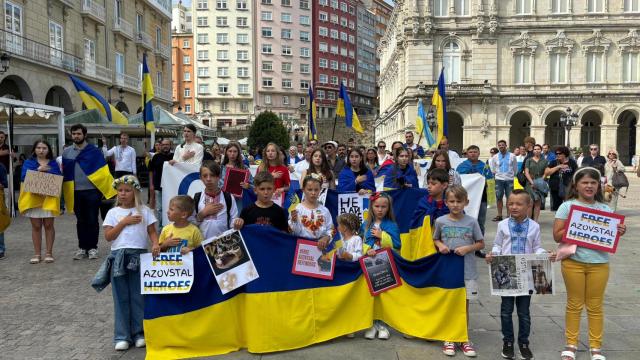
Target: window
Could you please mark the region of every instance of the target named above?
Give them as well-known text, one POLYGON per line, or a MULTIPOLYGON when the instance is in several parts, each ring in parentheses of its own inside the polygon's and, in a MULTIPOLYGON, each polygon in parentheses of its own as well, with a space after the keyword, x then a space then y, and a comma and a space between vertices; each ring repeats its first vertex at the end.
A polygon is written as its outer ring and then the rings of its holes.
POLYGON ((272 54, 272 45, 270 44, 263 44, 262 47, 262 53, 265 54, 272 54))
POLYGON ((236 7, 237 5, 237 10, 246 10, 248 9, 248 5, 247 0, 237 0, 236 7))
POLYGON ((249 92, 249 84, 238 84, 238 93, 241 94, 248 94, 249 92))
POLYGON ((220 107, 221 111, 229 111, 229 105, 228 101, 221 101, 220 103, 220 107))
POLYGON ((335 92, 331 91, 327 91, 327 98, 330 100, 335 100, 335 92))
POLYGON ((293 68, 292 63, 287 62, 283 62, 281 67, 282 71, 282 72, 286 72, 289 73, 293 71, 293 68))
POLYGON ((218 93, 221 94, 227 94, 229 91, 229 85, 225 83, 221 83, 223 84, 218 84, 218 93))
POLYGON ((264 98, 264 103, 267 104, 271 104, 272 102, 272 100, 271 95, 265 95, 264 98))
POLYGON ((328 60, 326 59, 321 58, 320 60, 319 58, 319 67, 322 68, 327 68, 328 66, 328 60))
POLYGON ((197 55, 198 60, 204 61, 209 60, 208 51, 209 50, 198 50, 197 55))
POLYGON ((209 102, 207 101, 201 101, 200 104, 201 104, 202 110, 208 110, 209 108, 209 102))
POLYGON ((532 0, 516 0, 516 14, 519 15, 532 14, 532 0))
POLYGON ((300 24, 302 25, 309 26, 310 24, 310 17, 306 15, 301 15, 299 19, 300 24))
POLYGON ((300 73, 305 74, 310 74, 310 65, 308 64, 300 64, 300 73))
POLYGON ((281 21, 285 23, 292 23, 292 17, 290 13, 282 13, 281 16, 281 21))
POLYGON ((95 63, 96 57, 95 47, 95 43, 96 42, 91 39, 85 38, 84 41, 84 60, 90 63, 95 63))
POLYGON ((264 5, 271 5, 273 4, 272 0, 261 0, 261 3, 264 5))
POLYGON ((270 61, 263 61, 262 64, 262 71, 273 71, 273 63, 270 61))
POLYGON ((191 79, 190 72, 184 72, 183 77, 183 81, 191 81, 191 79))
POLYGON ((445 17, 443 16, 448 16, 448 0, 434 0, 434 15, 436 16, 445 17))
POLYGON ((324 37, 328 36, 328 28, 324 27, 319 27, 319 34, 320 36, 324 36, 324 37))
POLYGON ((334 85, 339 85, 339 80, 337 76, 331 76, 331 84, 334 85))
POLYGON ((461 16, 466 16, 470 15, 470 0, 455 0, 455 9, 456 15, 461 16))
POLYGON ((310 82, 307 80, 301 80, 300 83, 300 88, 303 90, 308 90, 310 86, 310 82))
POLYGON ((299 102, 301 106, 305 106, 306 104, 306 97, 300 97, 299 100, 300 98, 299 102))
POLYGON ((237 43, 240 44, 248 44, 249 42, 249 35, 247 34, 243 34, 239 33, 238 35, 237 33, 237 43))
POLYGON ((305 58, 309 58, 310 56, 310 49, 305 47, 301 47, 303 48, 300 48, 300 56, 305 58))
POLYGON ((348 42, 348 37, 347 33, 343 32, 340 32, 340 38, 341 40, 346 42, 347 40, 348 42))
POLYGON ((355 36, 351 35, 349 35, 349 43, 354 44, 355 44, 355 36))
POLYGON ((216 17, 216 26, 219 27, 227 27, 228 25, 227 17, 223 16, 220 16, 216 17))
POLYGON ((327 43, 322 42, 320 43, 319 44, 319 51, 323 52, 327 52, 328 51, 328 47, 327 43))
POLYGON ((190 41, 188 40, 183 40, 183 48, 190 48, 190 41))
POLYGON ((227 0, 216 0, 216 9, 219 10, 227 10, 227 0))
POLYGON ((266 37, 271 38, 272 36, 272 28, 270 27, 262 27, 261 34, 262 32, 262 37, 266 37))
POLYGON ((227 67, 218 67, 217 72, 217 76, 223 78, 229 77, 229 68, 227 67))
POLYGON ((558 52, 550 54, 550 82, 555 84, 567 82, 566 72, 567 60, 567 54, 558 52))
POLYGON ((239 27, 248 27, 248 18, 244 17, 238 17, 236 20, 236 26, 239 27))
POLYGON ((198 16, 197 19, 197 26, 200 27, 204 27, 208 26, 208 17, 206 16, 198 16))
POLYGON ((348 12, 348 8, 346 3, 342 2, 341 1, 340 6, 341 11, 346 12, 348 12))
POLYGON ((587 54, 587 83, 598 83, 603 81, 602 76, 603 57, 603 53, 597 53, 593 52, 587 54))
POLYGON ((292 87, 292 81, 289 79, 283 79, 282 82, 282 88, 287 89, 291 89, 292 87))
POLYGON ((281 32, 281 38, 284 39, 292 39, 292 33, 291 29, 282 29, 281 32))
POLYGON ((343 62, 343 63, 340 64, 340 70, 344 72, 347 72, 348 66, 347 68, 347 64, 343 62))
POLYGON ((249 77, 249 68, 247 67, 238 67, 237 70, 237 76, 240 78, 244 78, 249 77))
POLYGON ((334 54, 338 54, 339 52, 339 47, 336 45, 331 45, 330 50, 331 53, 334 54))
POLYGON ((287 45, 283 45, 282 48, 282 55, 285 56, 291 56, 292 54, 292 50, 291 46, 287 45))
POLYGON ((328 75, 324 74, 320 74, 319 77, 319 83, 324 84, 328 83, 328 75))
POLYGON ((299 8, 305 10, 309 10, 310 8, 309 4, 309 0, 300 0, 299 4, 300 4, 299 8))
POLYGON ((62 26, 52 21, 49 21, 49 41, 51 61, 57 63, 58 65, 62 65, 63 55, 62 57, 62 52, 64 49, 64 43, 63 30, 62 26))
POLYGON ((587 0, 588 4, 587 9, 589 13, 600 13, 604 12, 604 1, 606 0, 587 0))
POLYGON ((330 37, 333 39, 338 39, 339 37, 339 32, 336 30, 335 29, 331 29, 330 32, 330 37))
POLYGON ((445 69, 445 80, 447 83, 460 82, 461 55, 461 51, 459 46, 455 41, 450 41, 444 45, 443 50, 443 65, 445 69))
POLYGON ((198 87, 198 93, 201 94, 209 94, 209 85, 207 84, 200 84, 198 87))
POLYGON ((320 6, 328 6, 328 0, 320 0, 318 1, 320 6))
POLYGON ((639 12, 640 10, 640 0, 625 0, 624 3, 624 11, 627 12, 639 12))
POLYGON ((310 40, 310 33, 307 31, 300 31, 300 40, 302 41, 309 42, 310 40))
POLYGON ((281 0, 281 5, 287 7, 291 7, 291 0, 281 0))
POLYGON ((200 33, 202 34, 197 34, 197 40, 198 44, 205 44, 209 43, 208 38, 208 34, 204 33, 200 33))
POLYGON ((330 22, 336 24, 338 24, 339 20, 339 18, 337 14, 331 14, 330 17, 330 22))
POLYGON ((338 0, 330 0, 330 4, 331 8, 338 9, 338 0))
MULTIPOLYGON (((289 105, 290 101, 289 100, 289 96, 283 96, 283 102, 282 100, 283 105, 289 105)), ((284 86, 284 79, 283 81, 283 88, 284 86)))
POLYGON ((265 87, 273 87, 273 79, 271 78, 263 78, 262 82, 262 86, 265 87))
POLYGON ((197 9, 200 10, 204 10, 208 9, 208 0, 198 0, 197 3, 197 9))
POLYGON ((198 77, 202 78, 203 77, 209 77, 209 68, 207 67, 198 67, 197 72, 198 70, 198 77))
POLYGON ((184 55, 183 58, 183 64, 190 64, 190 56, 186 55, 184 55))
POLYGON ((190 88, 185 88, 184 91, 184 97, 191 97, 191 93, 190 88))
POLYGON ((568 13, 568 1, 570 0, 552 0, 552 12, 553 14, 557 14, 568 13))
POLYGON ((529 84, 531 81, 531 54, 522 53, 518 54, 514 57, 515 62, 514 66, 515 76, 515 84, 529 84))
POLYGON ((248 50, 237 50, 237 60, 240 61, 248 61, 249 59, 249 54, 248 50))
POLYGON ((261 14, 261 20, 264 21, 272 21, 273 19, 273 15, 271 11, 262 11, 261 14))
POLYGON ((338 62, 339 61, 331 60, 330 63, 330 68, 333 70, 338 70, 339 67, 338 62))
POLYGON ((185 104, 185 113, 191 113, 191 104, 185 104))
POLYGON ((347 48, 341 48, 340 50, 340 54, 343 56, 347 56, 348 54, 347 48))
POLYGON ((348 20, 346 18, 342 17, 340 19, 340 25, 344 27, 347 27, 348 25, 348 20))
POLYGON ((328 20, 328 14, 325 12, 319 12, 319 20, 325 22, 329 21, 328 20))
POLYGON ((249 103, 246 101, 241 101, 240 104, 240 111, 243 112, 248 112, 249 108, 249 103))
POLYGON ((323 99, 325 98, 325 94, 324 90, 317 90, 317 98, 319 99, 323 99))
POLYGON ((229 60, 228 50, 218 50, 217 53, 217 60, 221 61, 225 61, 229 60))
POLYGON ((639 66, 640 62, 638 60, 638 53, 624 52, 622 57, 623 79, 624 83, 635 82, 639 82, 640 80, 638 74, 639 66))

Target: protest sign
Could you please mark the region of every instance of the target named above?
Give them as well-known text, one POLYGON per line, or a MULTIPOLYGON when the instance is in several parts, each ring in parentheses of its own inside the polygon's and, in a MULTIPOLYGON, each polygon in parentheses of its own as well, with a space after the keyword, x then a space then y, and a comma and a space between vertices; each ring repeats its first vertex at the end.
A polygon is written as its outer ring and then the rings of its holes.
POLYGON ((625 216, 617 214, 580 206, 572 205, 570 211, 565 227, 563 242, 574 244, 584 247, 611 253, 615 253, 617 248, 620 235, 617 229, 618 224, 624 223, 625 216))
POLYGON ((488 265, 489 269, 490 281, 491 295, 504 296, 545 295, 555 295, 554 276, 554 270, 548 254, 540 254, 502 255, 493 257, 493 261, 488 265))
POLYGON ((140 270, 141 294, 169 294, 188 293, 192 286, 194 278, 193 261, 193 253, 182 254, 178 253, 161 253, 158 257, 154 259, 151 253, 145 253, 140 255, 140 270))
POLYGON ((224 188, 221 190, 227 192, 236 197, 242 197, 243 189, 241 185, 243 182, 247 183, 249 178, 249 171, 244 169, 240 169, 228 167, 226 169, 224 188))
POLYGON ((298 239, 294 256, 292 272, 294 274, 324 279, 332 280, 334 276, 334 271, 336 259, 334 251, 330 254, 324 254, 317 246, 317 242, 302 239, 298 239))
POLYGON ((355 214, 359 217, 361 224, 365 219, 365 213, 367 209, 365 206, 365 198, 368 199, 368 195, 360 195, 357 193, 339 193, 338 196, 338 210, 337 214, 338 216, 345 213, 351 213, 355 214))
POLYGON ((374 256, 367 256, 360 258, 360 264, 364 274, 371 294, 374 296, 391 289, 400 286, 402 282, 397 270, 394 260, 389 249, 382 249, 377 251, 374 256))
POLYGON ((225 294, 242 286, 258 278, 259 276, 240 232, 236 230, 229 230, 216 237, 208 239, 202 244, 204 251, 217 283, 222 293, 225 294))
POLYGON ((27 192, 40 195, 56 197, 60 197, 62 188, 63 176, 39 171, 27 170, 23 184, 23 188, 24 192, 27 192))
POLYGON ((272 197, 272 201, 276 204, 281 207, 283 207, 285 196, 284 198, 284 193, 277 193, 279 194, 274 194, 272 197))

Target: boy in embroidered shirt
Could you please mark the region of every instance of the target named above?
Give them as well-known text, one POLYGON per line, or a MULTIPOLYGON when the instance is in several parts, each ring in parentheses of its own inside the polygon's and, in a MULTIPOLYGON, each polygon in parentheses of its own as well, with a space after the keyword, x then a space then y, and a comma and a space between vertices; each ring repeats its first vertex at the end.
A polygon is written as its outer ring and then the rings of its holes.
MULTIPOLYGON (((507 205, 510 217, 499 222, 495 239, 491 253, 486 255, 486 262, 491 263, 495 255, 526 254, 542 254, 548 252, 541 247, 540 226, 533 220, 528 218, 527 214, 532 203, 530 195, 524 190, 518 189, 512 191, 508 198, 507 205)), ((521 358, 526 360, 534 358, 529 346, 529 338, 531 321, 529 308, 531 299, 530 295, 524 296, 502 296, 501 311, 501 323, 503 338, 502 358, 515 359, 514 342, 514 335, 512 319, 512 315, 515 305, 517 309, 519 323, 518 342, 521 358)), ((555 253, 551 252, 550 259, 555 260, 555 253)))
POLYGON ((159 243, 162 251, 166 251, 174 247, 180 248, 180 252, 184 254, 191 251, 202 243, 203 239, 202 233, 198 227, 190 223, 188 219, 193 214, 195 206, 193 199, 186 195, 178 195, 171 199, 169 204, 169 208, 167 212, 168 220, 173 222, 163 228, 159 238, 159 243))

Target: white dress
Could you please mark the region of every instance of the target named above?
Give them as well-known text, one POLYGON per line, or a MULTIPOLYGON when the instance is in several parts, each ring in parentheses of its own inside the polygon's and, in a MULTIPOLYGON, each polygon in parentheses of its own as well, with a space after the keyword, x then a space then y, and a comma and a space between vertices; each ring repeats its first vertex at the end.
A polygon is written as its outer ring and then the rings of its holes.
POLYGON ((26 217, 31 218, 53 218, 54 216, 52 212, 48 210, 45 210, 41 208, 33 208, 25 211, 23 215, 26 217))

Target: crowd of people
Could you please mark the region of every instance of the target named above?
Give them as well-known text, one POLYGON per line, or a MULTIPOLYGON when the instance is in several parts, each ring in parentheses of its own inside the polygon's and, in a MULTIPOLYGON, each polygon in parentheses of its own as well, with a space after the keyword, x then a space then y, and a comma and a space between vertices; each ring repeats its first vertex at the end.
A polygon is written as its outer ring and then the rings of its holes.
MULTIPOLYGON (((183 128, 183 142, 173 149, 170 139, 159 140, 148 155, 149 185, 148 207, 143 201, 142 187, 136 175, 135 151, 128 144, 128 135, 120 134, 120 146, 98 148, 86 141, 87 130, 82 124, 70 127, 73 144, 65 149, 57 162, 49 144, 42 140, 34 142, 31 156, 23 162, 21 181, 29 170, 61 175, 72 185, 63 200, 77 218, 78 249, 73 258, 98 259, 99 216, 101 200, 115 197, 115 203, 103 216, 103 233, 111 248, 101 274, 101 283, 111 283, 114 301, 115 321, 114 345, 117 350, 146 346, 142 324, 143 306, 139 277, 139 255, 150 248, 154 256, 163 251, 191 252, 205 239, 248 225, 272 226, 282 231, 317 241, 319 250, 327 249, 337 231, 345 244, 336 255, 343 261, 355 261, 383 247, 398 251, 403 247, 388 190, 418 188, 421 176, 428 195, 419 199, 413 218, 420 220, 430 216, 435 247, 439 253, 464 257, 464 273, 467 302, 479 297, 476 255, 491 263, 497 255, 549 253, 552 260, 562 259, 562 272, 567 289, 566 324, 565 328, 566 346, 561 355, 563 360, 575 360, 581 311, 586 305, 589 322, 589 345, 592 360, 604 360, 601 350, 603 329, 602 307, 609 269, 607 253, 579 246, 570 253, 541 248, 541 230, 537 220, 549 194, 555 220, 551 237, 560 244, 571 205, 575 204, 605 211, 615 211, 617 194, 606 204, 604 194, 615 173, 624 168, 613 149, 609 151, 606 159, 599 155, 598 145, 590 145, 590 155, 576 160, 566 146, 540 145, 530 136, 510 153, 506 140, 500 140, 483 162, 479 146, 469 145, 461 156, 449 148, 447 139, 443 138, 437 150, 425 149, 414 142, 414 133, 407 131, 404 142, 394 142, 388 151, 383 140, 374 147, 358 146, 352 138, 344 145, 334 141, 299 143, 285 150, 271 142, 262 149, 245 153, 239 143, 231 142, 223 148, 215 144, 209 151, 204 148, 192 124, 183 128), (165 164, 187 163, 197 165, 205 189, 193 196, 177 195, 170 200, 168 209, 162 209, 162 175, 165 164), (369 195, 369 212, 363 224, 355 216, 346 214, 338 217, 336 230, 331 214, 319 199, 324 188, 369 195), (246 169, 257 164, 257 173, 239 185, 256 193, 256 202, 243 205, 242 199, 223 191, 228 168, 246 169), (470 196, 462 185, 463 174, 480 174, 487 180, 481 196, 480 210, 477 219, 463 213, 470 196), (490 195, 496 199, 498 230, 490 252, 485 254, 485 220, 490 195), (280 202, 292 186, 292 179, 297 179, 304 195, 301 202, 286 211, 280 202), (103 169, 109 156, 115 161, 115 178, 103 169), (415 160, 432 159, 424 171, 415 160), (161 223, 163 211, 167 213, 169 224, 161 223)), ((20 213, 30 218, 35 255, 29 260, 33 264, 41 263, 42 231, 46 242, 44 262, 53 262, 54 220, 60 213, 60 198, 20 191, 20 213)), ((502 297, 501 318, 503 338, 502 357, 514 359, 516 342, 522 359, 534 359, 529 344, 531 296, 502 297), (519 320, 518 338, 514 337, 512 317, 515 306, 519 320)), ((452 357, 459 348, 466 356, 477 356, 472 341, 460 344, 444 341, 442 352, 452 357)), ((377 320, 363 335, 368 339, 389 339, 390 333, 386 324, 377 320)), ((6 178, 0 166, 0 182, 6 187, 6 178)), ((623 235, 627 228, 620 224, 618 231, 623 235)), ((4 153, 0 145, 0 162, 4 153)))

